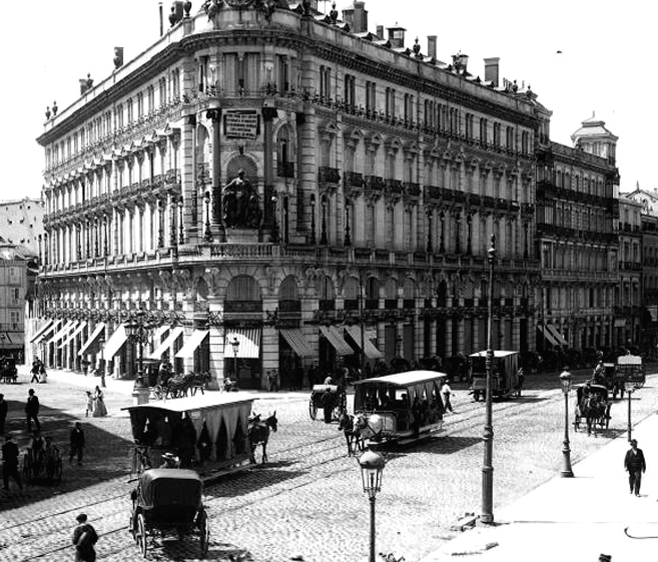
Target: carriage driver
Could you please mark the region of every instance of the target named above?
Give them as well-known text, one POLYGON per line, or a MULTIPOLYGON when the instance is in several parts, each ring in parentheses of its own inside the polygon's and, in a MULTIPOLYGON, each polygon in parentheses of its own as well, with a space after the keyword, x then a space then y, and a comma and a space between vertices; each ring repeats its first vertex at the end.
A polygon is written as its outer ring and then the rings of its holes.
POLYGON ((596 366, 594 370, 593 375, 594 382, 598 384, 602 384, 605 378, 605 368, 602 360, 600 360, 596 366))
POLYGON ((172 453, 170 452, 165 452, 162 456, 163 463, 158 468, 180 468, 180 458, 172 453))

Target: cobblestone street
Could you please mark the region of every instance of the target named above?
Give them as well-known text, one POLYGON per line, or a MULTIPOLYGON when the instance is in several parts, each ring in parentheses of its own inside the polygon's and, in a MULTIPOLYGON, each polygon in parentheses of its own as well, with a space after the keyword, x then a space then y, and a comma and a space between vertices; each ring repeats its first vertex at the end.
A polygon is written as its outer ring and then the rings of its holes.
MULTIPOLYGON (((344 439, 336 426, 309 419, 307 391, 277 394, 257 393, 253 409, 265 414, 276 409, 280 430, 271 436, 267 464, 206 485, 205 500, 210 516, 211 539, 208 559, 281 562, 300 555, 306 562, 352 562, 367 559, 369 526, 368 499, 363 493, 357 461, 347 457, 344 439)), ((0 560, 28 560, 57 561, 72 558, 70 538, 77 513, 84 510, 101 535, 98 545, 98 560, 128 562, 142 559, 127 530, 130 511, 129 493, 134 484, 128 482, 132 442, 128 417, 119 409, 132 403, 129 395, 106 392, 107 418, 84 418, 84 391, 79 385, 52 382, 34 387, 42 403, 42 429, 68 451, 68 431, 76 419, 83 419, 89 445, 82 468, 65 461, 63 483, 52 487, 32 485, 22 494, 13 489, 0 495, 0 560)), ((447 414, 444 434, 414 446, 389 452, 382 489, 377 498, 377 549, 415 562, 454 536, 451 525, 466 512, 479 512, 481 503, 482 434, 484 419, 484 404, 472 402, 463 386, 455 385, 455 414, 447 414)), ((494 509, 508 504, 560 472, 565 402, 558 386, 527 378, 527 390, 522 398, 494 404, 494 509)), ((614 402, 610 428, 597 438, 571 430, 572 461, 578 462, 626 430, 627 400, 614 402)), ((24 448, 27 443, 22 410, 29 385, 26 373, 22 370, 18 385, 2 385, 10 410, 7 428, 24 448)), ((150 560, 196 560, 199 556, 199 543, 190 539, 161 543, 148 551, 150 560)), ((656 410, 655 376, 650 376, 644 389, 632 396, 633 422, 637 422, 656 410)))

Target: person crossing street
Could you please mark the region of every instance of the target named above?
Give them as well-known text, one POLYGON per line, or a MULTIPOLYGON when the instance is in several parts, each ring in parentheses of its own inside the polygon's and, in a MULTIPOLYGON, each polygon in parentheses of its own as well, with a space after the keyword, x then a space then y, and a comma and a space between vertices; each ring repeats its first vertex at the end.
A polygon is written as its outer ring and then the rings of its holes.
POLYGON ((638 442, 635 438, 630 440, 631 449, 627 451, 624 462, 624 468, 629 474, 629 479, 630 493, 639 497, 642 478, 642 474, 646 471, 646 462, 643 451, 637 447, 638 442))

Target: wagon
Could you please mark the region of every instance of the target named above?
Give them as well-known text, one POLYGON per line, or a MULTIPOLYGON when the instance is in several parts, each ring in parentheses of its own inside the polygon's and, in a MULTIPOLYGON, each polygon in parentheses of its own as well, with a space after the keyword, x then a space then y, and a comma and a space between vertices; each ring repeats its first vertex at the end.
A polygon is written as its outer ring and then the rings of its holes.
MULTIPOLYGON (((519 387, 518 370, 519 353, 514 351, 494 350, 493 354, 491 379, 492 393, 492 398, 504 398, 516 395, 519 387)), ((471 384, 470 389, 473 394, 475 401, 479 401, 481 396, 486 399, 487 375, 487 351, 480 351, 469 356, 471 371, 471 384)))
POLYGON ((148 547, 158 539, 177 537, 180 541, 186 537, 198 538, 202 557, 206 557, 210 537, 207 514, 202 501, 203 484, 200 476, 192 469, 152 469, 144 471, 140 476, 137 487, 131 492, 132 507, 129 525, 129 530, 140 549, 142 556, 146 557, 148 547))
POLYGON ((16 383, 17 381, 18 373, 15 359, 11 357, 4 357, 0 359, 0 382, 9 383, 16 383))
POLYGON ((333 406, 332 413, 332 420, 337 422, 341 413, 345 411, 347 406, 347 399, 345 389, 337 385, 318 384, 313 386, 309 402, 309 414, 311 419, 315 420, 317 416, 317 411, 324 408, 326 401, 330 401, 333 406))
POLYGON ((608 429, 611 416, 611 404, 608 399, 608 390, 605 385, 593 384, 578 387, 576 393, 577 397, 574 418, 574 430, 577 432, 583 419, 586 423, 588 434, 594 429, 595 436, 597 429, 608 429), (587 387, 589 387, 589 393, 585 392, 587 387), (590 397, 588 401, 588 393, 590 397))

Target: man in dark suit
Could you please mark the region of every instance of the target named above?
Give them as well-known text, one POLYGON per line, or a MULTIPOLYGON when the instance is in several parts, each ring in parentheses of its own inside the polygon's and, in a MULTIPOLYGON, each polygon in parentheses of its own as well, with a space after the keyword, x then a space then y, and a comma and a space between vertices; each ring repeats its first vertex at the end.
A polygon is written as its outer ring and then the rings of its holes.
POLYGON ((642 450, 637 447, 637 440, 633 439, 630 441, 631 449, 626 454, 624 464, 624 468, 629 474, 630 494, 635 493, 636 496, 640 497, 640 490, 642 475, 646 470, 646 461, 642 450))
POLYGON ((8 405, 4 398, 4 394, 0 394, 0 435, 4 435, 5 427, 5 423, 8 412, 8 405))
POLYGON ((3 490, 9 490, 9 478, 12 476, 21 491, 23 488, 18 469, 19 450, 11 435, 7 435, 5 438, 5 442, 2 447, 3 465, 3 490))
POLYGON ((27 422, 27 428, 29 433, 33 432, 32 431, 32 421, 34 421, 37 431, 40 431, 41 427, 38 418, 39 408, 40 406, 38 398, 35 394, 34 389, 29 389, 28 394, 28 398, 26 403, 25 410, 27 422))

